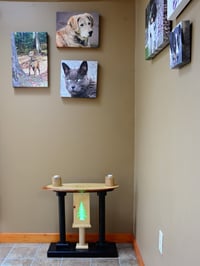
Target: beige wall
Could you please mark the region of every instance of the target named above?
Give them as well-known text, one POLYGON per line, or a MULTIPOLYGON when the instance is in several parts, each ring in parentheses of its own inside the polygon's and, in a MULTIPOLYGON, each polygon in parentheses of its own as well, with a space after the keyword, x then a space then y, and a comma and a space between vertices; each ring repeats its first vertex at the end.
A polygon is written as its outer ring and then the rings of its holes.
POLYGON ((177 266, 200 265, 199 255, 200 223, 200 195, 199 191, 200 183, 200 170, 199 166, 200 144, 200 90, 199 86, 200 66, 199 48, 200 44, 200 1, 193 0, 176 21, 190 19, 193 25, 192 40, 192 63, 179 70, 169 70, 169 56, 168 47, 153 60, 149 61, 144 61, 144 13, 148 0, 137 1, 137 5, 136 64, 136 90, 135 95, 136 110, 135 163, 135 175, 137 186, 137 215, 136 232, 137 240, 146 266, 177 266), (158 232, 160 228, 164 234, 164 248, 162 257, 158 251, 158 232))
MULTIPOLYGON (((0 232, 58 232, 57 205, 55 193, 42 190, 42 186, 51 182, 51 175, 60 174, 65 182, 104 182, 104 175, 112 171, 116 178, 116 182, 121 186, 118 190, 107 194, 107 232, 126 233, 133 233, 133 172, 134 88, 134 45, 133 34, 134 30, 133 17, 133 1, 119 2, 109 1, 85 2, 45 3, 29 2, 8 2, 0 2, 0 57, 1 61, 0 68, 0 232), (11 81, 11 53, 10 34, 15 31, 46 31, 49 35, 49 88, 12 88, 11 81), (67 49, 60 50, 55 47, 55 27, 56 11, 95 11, 100 13, 100 49, 67 49), (59 95, 60 73, 60 63, 61 59, 88 60, 97 60, 99 64, 98 89, 99 93, 98 98, 93 100, 81 99, 62 99, 59 95)), ((91 222, 93 227, 87 231, 97 232, 98 216, 98 206, 97 197, 93 193, 92 198, 91 222)), ((67 231, 72 232, 71 195, 67 195, 67 231)))

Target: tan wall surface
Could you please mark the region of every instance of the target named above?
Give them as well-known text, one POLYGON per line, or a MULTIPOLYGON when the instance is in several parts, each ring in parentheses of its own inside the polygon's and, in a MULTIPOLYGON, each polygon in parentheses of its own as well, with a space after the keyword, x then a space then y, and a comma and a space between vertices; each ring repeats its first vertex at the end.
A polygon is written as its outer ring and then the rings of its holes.
MULTIPOLYGON (((126 5, 121 2, 108 1, 90 2, 43 3, 29 2, 0 2, 0 56, 1 60, 0 69, 0 232, 58 232, 57 199, 54 193, 42 190, 42 186, 51 182, 52 175, 60 174, 65 182, 104 182, 104 176, 112 171, 120 188, 107 194, 107 232, 133 233, 133 175, 134 85, 134 46, 133 34, 134 30, 133 17, 133 1, 126 1, 126 5), (49 36, 49 88, 13 88, 11 81, 11 51, 10 34, 15 31, 47 31, 49 36), (56 11, 95 11, 100 13, 100 49, 67 49, 59 50, 55 46, 56 11), (86 60, 97 60, 99 64, 98 87, 99 94, 97 99, 92 100, 84 99, 62 99, 59 94, 60 76, 60 63, 61 59, 86 60)), ((92 194, 91 207, 91 222, 93 228, 87 231, 97 232, 98 218, 98 203, 96 194, 92 194)), ((72 195, 67 195, 67 231, 72 232, 72 195)))
POLYGON ((135 175, 137 186, 137 210, 136 237, 146 266, 184 266, 200 264, 199 251, 200 225, 200 210, 199 206, 200 198, 199 188, 200 184, 199 152, 200 148, 200 92, 199 83, 200 55, 199 51, 200 43, 200 1, 193 0, 180 16, 174 21, 174 25, 180 21, 190 19, 193 25, 192 40, 192 63, 179 70, 169 70, 169 46, 164 50, 152 61, 144 61, 144 17, 147 0, 137 1, 137 15, 136 52, 136 108, 135 167, 135 175), (158 233, 159 229, 163 231, 164 236, 163 253, 162 257, 158 251, 158 233))

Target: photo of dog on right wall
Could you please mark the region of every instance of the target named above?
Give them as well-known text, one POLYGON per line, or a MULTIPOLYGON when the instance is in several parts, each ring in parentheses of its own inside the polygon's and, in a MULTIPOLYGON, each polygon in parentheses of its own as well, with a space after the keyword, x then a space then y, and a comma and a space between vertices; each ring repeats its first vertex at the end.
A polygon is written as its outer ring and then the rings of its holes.
POLYGON ((71 47, 94 48, 99 46, 99 14, 95 12, 56 12, 56 47, 60 48, 67 47, 71 47))
POLYGON ((172 69, 176 68, 180 68, 189 63, 190 63, 191 59, 191 24, 189 20, 187 21, 182 21, 170 32, 169 41, 170 45, 169 49, 170 59, 170 68, 172 69))

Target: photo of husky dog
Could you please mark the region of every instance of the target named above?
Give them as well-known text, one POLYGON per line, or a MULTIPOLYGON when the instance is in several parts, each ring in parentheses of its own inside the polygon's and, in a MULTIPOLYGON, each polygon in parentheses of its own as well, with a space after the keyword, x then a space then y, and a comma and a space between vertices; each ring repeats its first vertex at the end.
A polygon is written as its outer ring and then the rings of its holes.
POLYGON ((170 55, 170 67, 171 69, 181 67, 187 64, 191 61, 191 26, 190 21, 181 21, 170 33, 170 45, 169 49, 170 55))
POLYGON ((180 63, 181 63, 182 59, 182 31, 180 23, 171 33, 170 31, 170 49, 171 61, 171 65, 175 65, 174 66, 180 63))
POLYGON ((77 61, 73 61, 67 60, 69 61, 62 61, 61 64, 61 70, 63 74, 64 75, 61 74, 61 82, 62 80, 62 76, 64 81, 64 85, 62 85, 62 81, 61 84, 61 97, 85 98, 96 98, 96 93, 97 81, 96 83, 97 75, 97 62, 95 61, 81 61, 83 62, 77 61), (90 64, 94 67, 89 72, 93 72, 93 77, 88 73, 89 69, 88 65, 90 64), (69 65, 74 65, 75 62, 76 66, 78 63, 78 67, 71 66, 69 65))

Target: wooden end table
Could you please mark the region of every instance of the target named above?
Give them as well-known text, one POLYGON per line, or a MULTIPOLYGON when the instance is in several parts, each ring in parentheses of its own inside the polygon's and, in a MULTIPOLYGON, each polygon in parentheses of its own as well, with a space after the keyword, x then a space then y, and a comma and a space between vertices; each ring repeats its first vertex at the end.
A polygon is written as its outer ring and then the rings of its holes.
POLYGON ((115 242, 107 242, 105 239, 105 198, 107 193, 119 187, 118 185, 110 186, 106 186, 105 183, 65 183, 61 185, 63 186, 56 187, 52 185, 48 185, 43 187, 43 189, 56 192, 57 197, 58 195, 59 219, 59 230, 60 238, 59 242, 55 243, 51 243, 47 252, 47 257, 118 257, 118 254, 115 242), (87 192, 90 193, 96 192, 99 198, 99 238, 97 242, 88 244, 88 249, 76 249, 76 243, 67 241, 66 237, 65 218, 65 196, 69 193, 81 193, 87 192))

